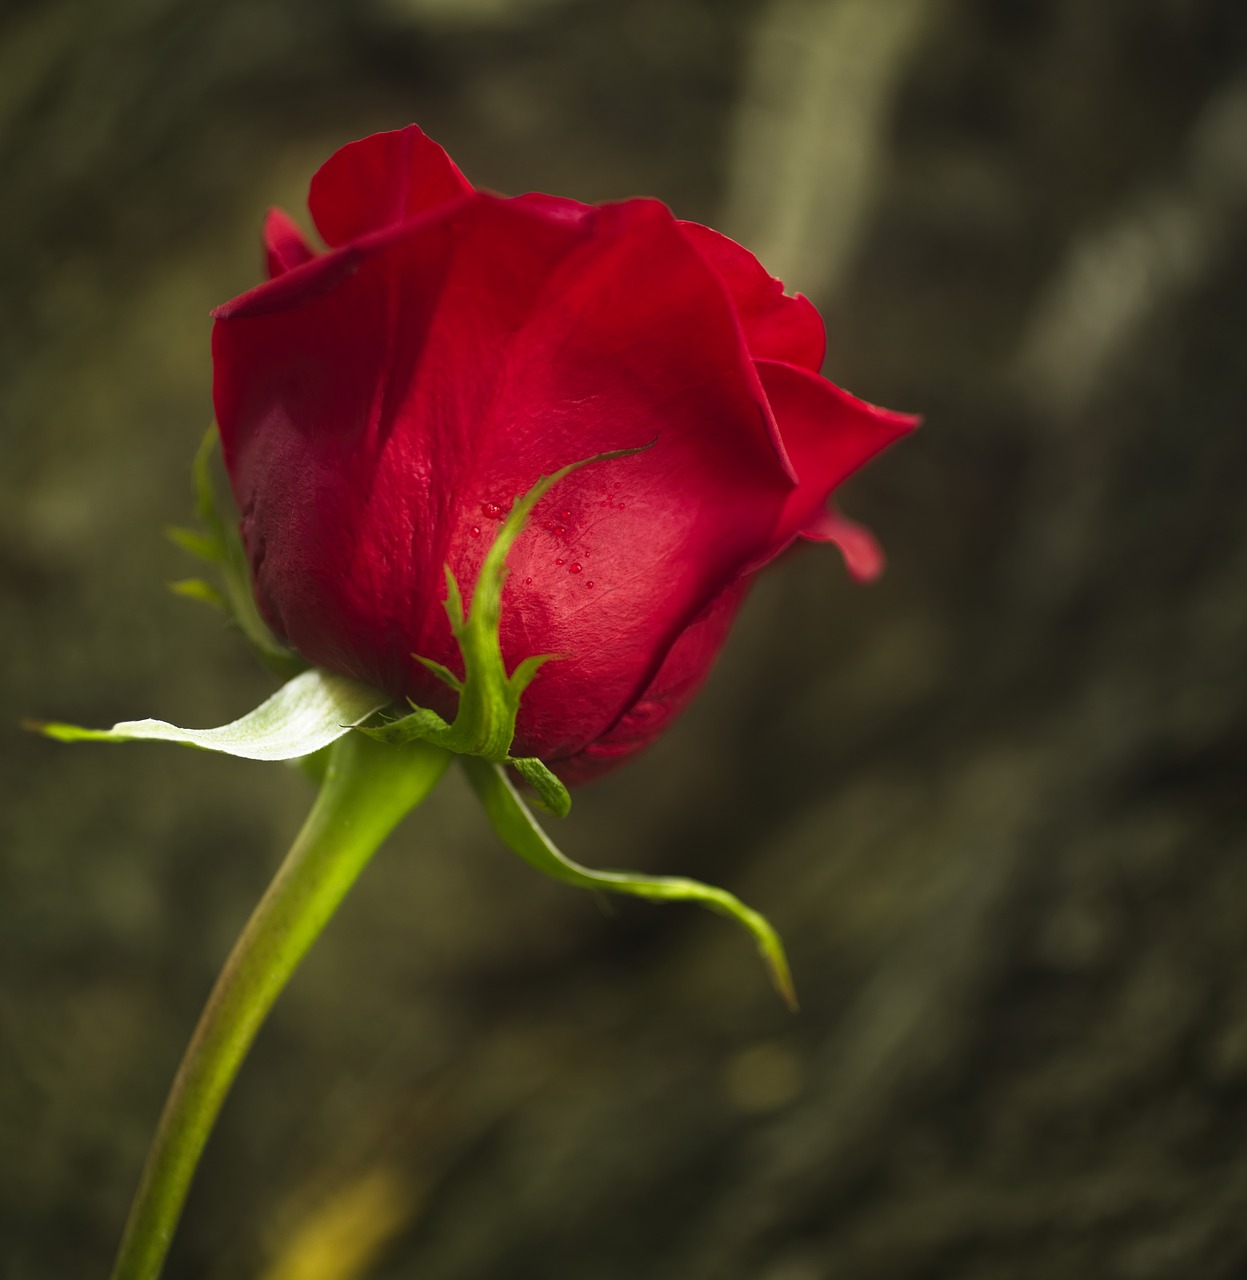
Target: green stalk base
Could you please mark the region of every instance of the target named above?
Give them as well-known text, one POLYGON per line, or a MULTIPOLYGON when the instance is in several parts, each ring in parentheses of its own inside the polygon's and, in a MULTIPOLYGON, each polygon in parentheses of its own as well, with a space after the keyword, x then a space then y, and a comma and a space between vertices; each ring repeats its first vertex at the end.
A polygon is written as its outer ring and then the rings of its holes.
POLYGON ((368 861, 400 819, 428 795, 451 758, 443 750, 418 742, 399 747, 381 744, 353 731, 334 744, 324 781, 313 808, 279 870, 241 934, 218 979, 183 1058, 160 1119, 120 1246, 111 1280, 154 1280, 159 1275, 201 1154, 231 1084, 269 1009, 368 861))

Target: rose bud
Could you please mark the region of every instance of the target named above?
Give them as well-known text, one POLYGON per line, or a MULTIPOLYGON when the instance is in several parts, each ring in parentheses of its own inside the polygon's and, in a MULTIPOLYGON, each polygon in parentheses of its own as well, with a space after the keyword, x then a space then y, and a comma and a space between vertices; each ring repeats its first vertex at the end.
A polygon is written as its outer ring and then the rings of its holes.
POLYGON ((499 637, 508 671, 531 655, 553 654, 521 697, 513 755, 539 757, 568 782, 595 775, 651 742, 691 699, 712 664, 754 572, 799 537, 838 542, 856 577, 872 577, 881 563, 871 536, 825 507, 834 488, 917 422, 859 401, 818 376, 824 352, 823 322, 806 298, 788 295, 747 250, 708 228, 676 220, 660 202, 641 198, 595 207, 541 194, 505 199, 473 189, 442 149, 414 126, 344 146, 312 178, 308 208, 329 250, 318 254, 283 213, 271 212, 264 231, 270 279, 214 312, 215 408, 258 607, 276 635, 308 661, 452 717, 457 697, 416 655, 462 672, 445 609, 447 566, 469 596, 487 549, 516 497, 564 465, 621 449, 640 452, 579 467, 543 497, 509 555, 499 637))

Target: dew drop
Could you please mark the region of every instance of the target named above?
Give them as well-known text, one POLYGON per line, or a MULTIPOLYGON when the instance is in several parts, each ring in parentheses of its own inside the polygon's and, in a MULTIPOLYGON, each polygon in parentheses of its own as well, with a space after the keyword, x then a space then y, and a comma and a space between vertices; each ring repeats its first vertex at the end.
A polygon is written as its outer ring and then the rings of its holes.
POLYGON ((563 526, 559 526, 554 529, 555 536, 563 536, 566 531, 563 526))
POLYGON ((591 579, 586 584, 587 588, 592 588, 596 585, 591 579))
POLYGON ((566 521, 570 519, 571 515, 570 511, 565 510, 560 513, 562 519, 566 521))
POLYGON ((582 571, 582 566, 577 562, 571 564, 568 571, 576 575, 582 571))
POLYGON ((561 566, 564 564, 564 560, 561 558, 556 558, 555 562, 556 566, 561 566))
POLYGON ((524 579, 525 585, 531 585, 532 581, 532 577, 527 577, 524 579))
POLYGON ((501 520, 505 513, 504 509, 500 504, 490 501, 482 503, 482 512, 488 518, 494 520, 501 520))
POLYGON ((481 531, 479 526, 473 526, 470 531, 472 537, 479 537, 481 531))
POLYGON ((555 524, 553 520, 548 520, 544 522, 544 528, 549 531, 553 531, 555 528, 555 524))

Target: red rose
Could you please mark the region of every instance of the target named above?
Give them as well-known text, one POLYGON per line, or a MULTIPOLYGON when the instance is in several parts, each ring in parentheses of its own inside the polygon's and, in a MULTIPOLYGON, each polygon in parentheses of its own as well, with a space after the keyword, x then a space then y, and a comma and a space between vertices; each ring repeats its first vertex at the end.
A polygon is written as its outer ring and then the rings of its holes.
POLYGON ((597 207, 539 194, 505 199, 474 190, 446 155, 415 126, 344 146, 312 178, 308 207, 329 251, 318 255, 284 214, 273 211, 264 230, 271 279, 214 312, 215 406, 258 605, 275 632, 309 661, 451 715, 455 696, 412 655, 462 669, 444 611, 446 564, 469 594, 500 518, 540 476, 598 453, 650 445, 644 452, 579 468, 545 497, 509 555, 500 637, 508 669, 530 655, 557 653, 522 696, 513 754, 539 756, 570 781, 593 775, 650 742, 689 701, 719 650, 751 574, 799 536, 839 542, 858 577, 878 570, 871 537, 824 508, 832 489, 916 421, 860 402, 821 378, 824 326, 808 300, 789 296, 746 250, 708 228, 677 221, 663 205, 643 198, 597 207))

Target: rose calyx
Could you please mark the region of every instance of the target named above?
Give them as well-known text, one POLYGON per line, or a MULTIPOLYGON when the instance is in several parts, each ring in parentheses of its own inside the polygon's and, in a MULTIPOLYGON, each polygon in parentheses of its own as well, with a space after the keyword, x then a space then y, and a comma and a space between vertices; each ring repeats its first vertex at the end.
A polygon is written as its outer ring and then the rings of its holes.
POLYGON ((500 640, 502 591, 508 572, 505 558, 539 502, 559 481, 580 467, 638 454, 643 448, 616 450, 565 465, 550 475, 542 477, 512 506, 482 564, 469 607, 465 613, 461 589, 449 564, 445 568, 447 617, 461 656, 464 672, 462 680, 445 665, 417 654, 413 656, 460 697, 454 722, 449 722, 433 710, 411 703, 412 713, 386 724, 361 730, 378 740, 398 744, 421 739, 456 754, 513 766, 536 792, 544 806, 562 818, 570 811, 571 801, 565 786, 539 758, 510 756, 521 697, 545 663, 558 659, 557 653, 527 656, 508 674, 505 667, 500 640))

